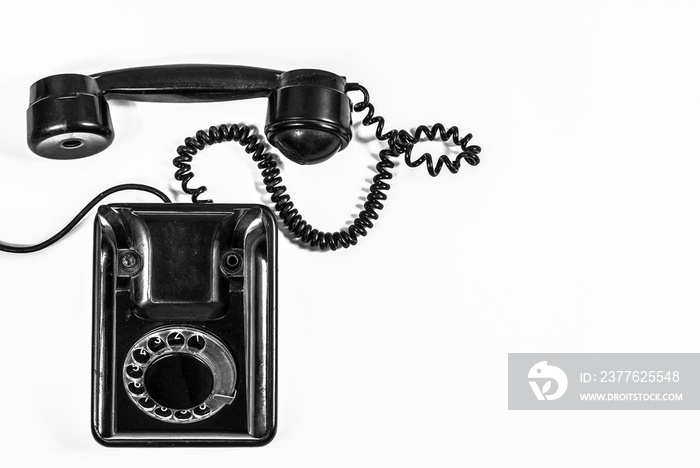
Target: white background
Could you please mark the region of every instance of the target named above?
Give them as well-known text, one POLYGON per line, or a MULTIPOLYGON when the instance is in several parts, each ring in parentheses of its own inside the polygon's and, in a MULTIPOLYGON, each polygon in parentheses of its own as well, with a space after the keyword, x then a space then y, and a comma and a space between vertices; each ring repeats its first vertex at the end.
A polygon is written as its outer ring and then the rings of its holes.
MULTIPOLYGON (((25 114, 30 83, 47 75, 68 72, 88 74, 116 68, 167 63, 226 63, 282 69, 321 67, 365 84, 390 127, 408 128, 438 121, 474 133, 474 143, 483 146, 482 165, 432 179, 421 169, 398 165, 386 209, 373 231, 352 250, 322 254, 300 249, 281 236, 279 255, 279 422, 276 440, 261 449, 104 449, 90 435, 91 279, 92 234, 89 220, 53 249, 27 256, 0 255, 0 283, 3 347, 0 449, 9 466, 232 466, 670 466, 697 466, 697 412, 508 412, 507 407, 507 352, 697 352, 700 267, 700 137, 699 10, 690 2, 386 2, 372 1, 340 2, 6 2, 1 6, 2 186, 0 238, 4 242, 37 243, 55 232, 98 192, 118 183, 139 182, 174 190, 171 161, 182 139, 211 124, 242 122, 264 125, 265 100, 193 105, 111 104, 117 140, 105 153, 84 160, 51 162, 33 155, 25 145, 25 114)), ((355 214, 380 146, 355 141, 328 163, 312 167, 284 164, 286 182, 303 214, 316 226, 330 231, 342 227, 355 214)), ((196 180, 206 184, 216 202, 262 202, 257 169, 237 145, 222 145, 202 153, 195 163, 196 180)), ((153 201, 148 194, 115 195, 110 201, 153 201)), ((426 143, 421 149, 443 149, 426 143)))

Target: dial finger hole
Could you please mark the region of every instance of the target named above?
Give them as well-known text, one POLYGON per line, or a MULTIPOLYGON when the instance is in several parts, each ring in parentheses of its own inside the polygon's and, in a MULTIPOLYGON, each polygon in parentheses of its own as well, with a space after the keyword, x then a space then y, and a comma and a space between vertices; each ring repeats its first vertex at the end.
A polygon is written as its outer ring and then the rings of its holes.
POLYGON ((205 404, 201 404, 193 410, 194 414, 199 417, 202 417, 208 415, 211 411, 211 409, 205 404))
POLYGON ((194 335, 189 338, 188 343, 188 347, 195 350, 200 351, 204 348, 205 344, 205 341, 203 337, 199 335, 194 335))
POLYGON ((147 410, 149 410, 153 409, 156 405, 154 401, 150 398, 149 397, 139 398, 138 402, 140 406, 147 410))
POLYGON ((133 351, 132 356, 135 361, 139 363, 144 364, 148 362, 151 356, 145 349, 141 348, 138 348, 133 351))
POLYGON ((164 407, 160 407, 155 410, 155 414, 160 417, 164 418, 168 418, 172 415, 172 411, 169 409, 164 407))
POLYGON ((128 384, 128 388, 130 392, 136 395, 141 395, 145 393, 145 389, 143 385, 138 382, 132 382, 128 384))
POLYGON ((168 345, 172 347, 179 347, 184 345, 185 343, 185 338, 183 334, 179 332, 173 332, 168 335, 167 340, 168 345))
POLYGON ((140 366, 134 365, 130 365, 126 367, 126 372, 128 376, 134 379, 138 379, 142 377, 143 375, 143 371, 140 366))
POLYGON ((165 348, 165 341, 161 338, 157 336, 153 337, 148 340, 148 348, 155 353, 159 352, 160 351, 165 348))
POLYGON ((174 413, 175 420, 176 419, 181 421, 185 421, 188 420, 192 418, 192 413, 188 410, 179 410, 174 413))

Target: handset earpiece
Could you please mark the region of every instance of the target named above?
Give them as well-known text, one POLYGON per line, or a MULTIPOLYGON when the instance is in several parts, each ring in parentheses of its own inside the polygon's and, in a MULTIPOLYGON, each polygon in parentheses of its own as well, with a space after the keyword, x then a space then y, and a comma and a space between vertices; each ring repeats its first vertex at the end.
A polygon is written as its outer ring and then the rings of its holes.
POLYGON ((93 155, 107 148, 113 142, 114 134, 108 105, 95 79, 89 76, 74 74, 65 74, 47 77, 34 83, 30 89, 30 105, 27 111, 27 140, 29 148, 38 155, 53 159, 75 159, 93 155))
POLYGON ((292 161, 302 164, 312 164, 324 161, 346 147, 351 138, 351 103, 345 92, 346 84, 345 78, 326 71, 305 69, 286 72, 252 67, 216 65, 169 65, 118 70, 93 75, 63 74, 46 77, 33 84, 30 90, 30 103, 27 113, 27 135, 29 148, 38 155, 53 159, 74 159, 94 155, 107 148, 115 138, 107 101, 111 99, 156 102, 213 102, 268 97, 268 108, 265 133, 271 144, 292 161))
POLYGON ((346 93, 346 82, 345 78, 326 71, 306 69, 284 72, 280 77, 279 84, 269 97, 265 133, 270 143, 289 159, 300 164, 315 164, 326 160, 347 146, 352 137, 351 128, 351 103, 346 93))

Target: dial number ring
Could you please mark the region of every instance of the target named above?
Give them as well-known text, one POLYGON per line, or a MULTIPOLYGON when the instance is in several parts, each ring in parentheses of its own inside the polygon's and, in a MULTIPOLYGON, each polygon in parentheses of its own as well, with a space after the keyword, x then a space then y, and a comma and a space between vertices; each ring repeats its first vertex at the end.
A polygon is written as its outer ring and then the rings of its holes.
POLYGON ((137 340, 128 352, 123 367, 123 381, 125 390, 134 404, 144 413, 156 419, 170 423, 183 424, 198 422, 210 417, 232 402, 236 395, 235 387, 237 375, 235 363, 231 354, 223 342, 210 333, 191 327, 165 327, 151 331, 137 340), (184 355, 194 356, 205 364, 213 374, 213 389, 202 403, 189 408, 169 408, 161 405, 150 397, 144 379, 149 366, 154 362, 169 355, 184 355))

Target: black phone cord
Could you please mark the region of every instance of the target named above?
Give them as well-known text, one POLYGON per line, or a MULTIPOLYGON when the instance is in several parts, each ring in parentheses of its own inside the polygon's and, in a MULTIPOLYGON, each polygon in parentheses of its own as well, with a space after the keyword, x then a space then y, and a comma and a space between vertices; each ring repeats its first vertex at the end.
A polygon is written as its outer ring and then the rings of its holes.
POLYGON ((380 151, 376 171, 362 210, 348 228, 333 232, 320 231, 304 220, 295 207, 284 185, 280 170, 273 156, 267 149, 264 138, 246 125, 240 124, 212 126, 207 130, 200 130, 192 137, 188 137, 176 150, 178 155, 172 162, 178 168, 173 177, 180 182, 185 193, 191 195, 193 203, 211 203, 213 200, 200 200, 199 196, 207 190, 206 186, 189 187, 189 183, 194 176, 190 164, 197 153, 206 147, 218 143, 234 141, 239 143, 257 164, 263 177, 263 182, 284 225, 300 243, 322 250, 335 250, 356 245, 360 236, 366 236, 378 218, 390 186, 386 181, 393 179, 390 171, 396 164, 389 158, 396 158, 403 154, 407 165, 414 168, 425 164, 429 174, 435 178, 445 166, 453 175, 458 172, 463 161, 472 166, 479 164, 480 146, 469 145, 472 133, 460 138, 458 129, 455 125, 447 129, 440 123, 430 126, 421 125, 412 133, 402 130, 393 129, 384 133, 385 119, 375 115, 375 107, 370 103, 368 90, 355 82, 346 85, 346 92, 360 91, 364 99, 352 107, 355 112, 368 111, 361 123, 367 127, 376 124, 375 137, 381 141, 387 141, 389 147, 380 151), (413 146, 423 138, 432 141, 439 137, 444 143, 450 140, 462 150, 453 160, 443 153, 435 163, 431 154, 426 153, 417 159, 412 159, 413 146))
POLYGON ((53 245, 67 234, 97 205, 105 198, 115 193, 129 190, 144 191, 155 195, 166 203, 171 203, 169 197, 159 190, 150 186, 139 184, 123 184, 109 188, 98 195, 91 201, 59 232, 45 241, 35 245, 21 246, 0 243, 0 251, 12 253, 30 253, 38 251, 53 245))

